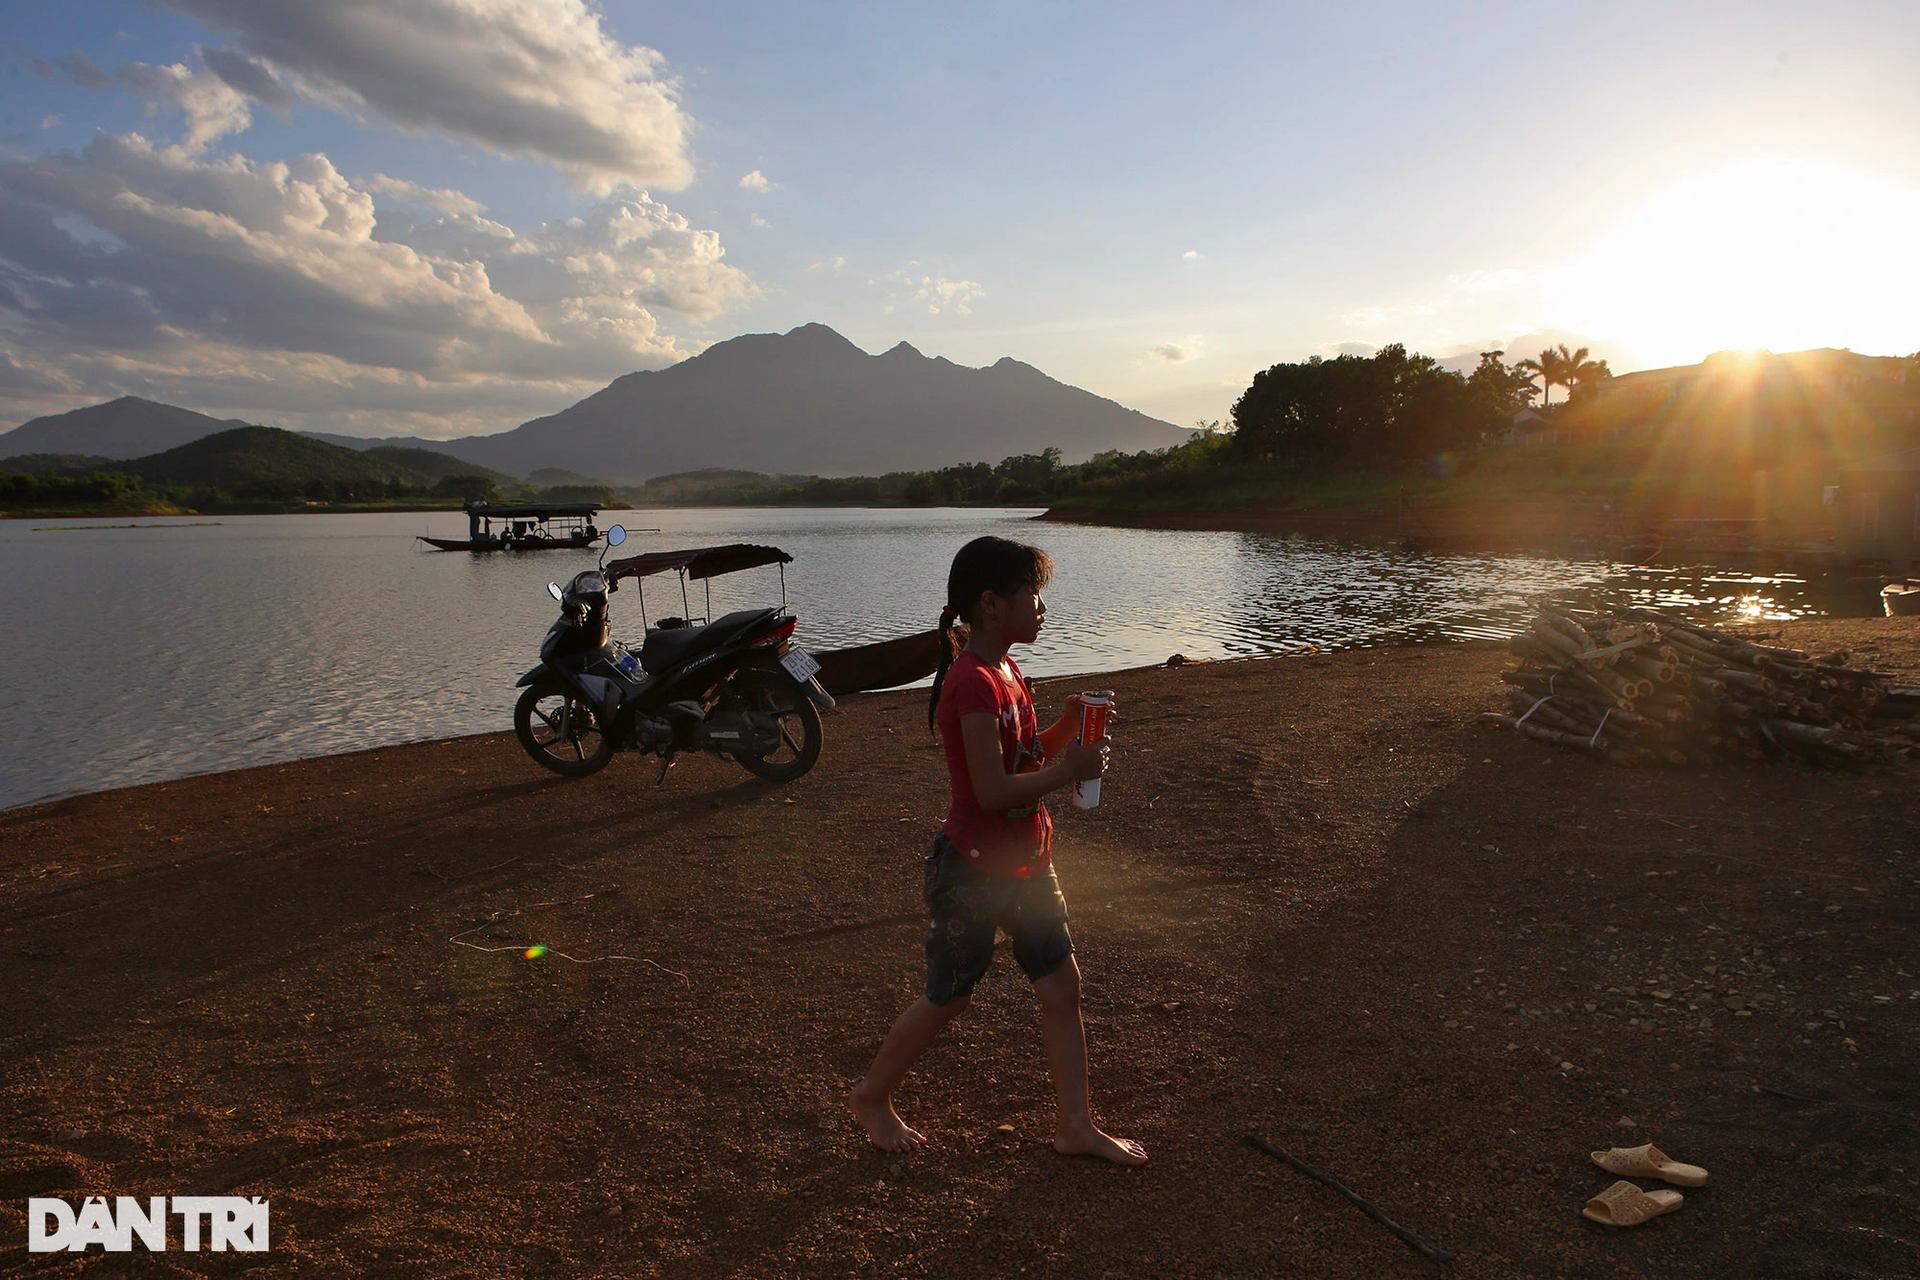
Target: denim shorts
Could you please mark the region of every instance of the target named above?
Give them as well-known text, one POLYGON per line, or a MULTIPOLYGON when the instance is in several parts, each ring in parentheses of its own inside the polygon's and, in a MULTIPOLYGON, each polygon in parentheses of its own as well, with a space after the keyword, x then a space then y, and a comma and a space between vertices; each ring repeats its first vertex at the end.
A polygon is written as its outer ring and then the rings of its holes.
POLYGON ((931 1004, 942 1005, 957 996, 967 996, 992 963, 997 931, 1005 931, 1017 962, 1031 982, 1052 974, 1074 951, 1064 902, 1051 863, 1043 874, 1022 878, 989 874, 972 867, 943 833, 935 837, 933 853, 925 860, 924 899, 931 918, 925 946, 928 972, 925 995, 931 1004))

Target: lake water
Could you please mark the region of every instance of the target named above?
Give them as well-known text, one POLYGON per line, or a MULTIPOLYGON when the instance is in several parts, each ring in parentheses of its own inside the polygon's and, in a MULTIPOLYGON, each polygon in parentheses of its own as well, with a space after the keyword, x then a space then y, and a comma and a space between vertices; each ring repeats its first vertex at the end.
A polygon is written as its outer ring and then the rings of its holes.
MULTIPOLYGON (((464 536, 464 516, 442 513, 0 522, 0 723, 5 725, 0 808, 68 794, 395 743, 509 728, 515 680, 532 665, 555 608, 544 587, 594 563, 594 554, 570 551, 482 556, 422 551, 413 534, 464 536)), ((734 541, 772 542, 796 556, 784 580, 802 644, 817 651, 893 637, 935 624, 951 555, 968 538, 991 532, 1044 545, 1058 563, 1044 635, 1020 660, 1031 675, 1058 675, 1159 663, 1175 652, 1214 659, 1295 649, 1507 636, 1524 620, 1530 594, 1607 591, 1712 617, 1783 618, 1836 611, 1820 583, 1713 570, 1623 570, 1596 562, 1488 555, 1431 555, 1254 534, 1131 530, 1032 522, 1033 510, 733 509, 613 513, 636 531, 621 554, 734 541)), ((780 599, 780 573, 767 567, 714 582, 713 612, 780 599)), ((638 604, 629 584, 612 598, 614 634, 639 640, 638 604)), ((649 580, 648 616, 683 612, 678 584, 671 576, 649 580)), ((693 613, 705 613, 705 597, 694 584, 693 613)))

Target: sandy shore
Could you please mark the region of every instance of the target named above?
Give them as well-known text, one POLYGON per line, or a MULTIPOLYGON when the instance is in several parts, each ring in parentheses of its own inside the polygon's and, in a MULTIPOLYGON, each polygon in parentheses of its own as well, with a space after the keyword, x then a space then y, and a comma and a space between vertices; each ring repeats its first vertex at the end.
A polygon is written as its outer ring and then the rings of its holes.
MULTIPOLYGON (((812 776, 780 789, 710 760, 684 762, 655 790, 652 768, 630 756, 582 782, 541 774, 505 734, 436 742, 76 798, 0 816, 0 1267, 35 1272, 80 1261, 24 1253, 26 1196, 260 1194, 272 1202, 272 1252, 88 1258, 101 1273, 454 1276, 1423 1276, 1443 1273, 1333 1193, 1246 1145, 1250 1132, 1333 1174, 1480 1276, 1894 1276, 1920 1267, 1920 1124, 1856 1107, 1920 1115, 1920 844, 1911 771, 1855 776, 1784 766, 1701 775, 1619 771, 1473 725, 1474 713, 1502 706, 1499 649, 1461 645, 1131 671, 1108 677, 1123 706, 1113 773, 1098 811, 1057 806, 1060 869, 1080 950, 1098 1115, 1153 1155, 1138 1171, 1055 1157, 1033 1000, 1006 957, 903 1092, 901 1108, 935 1145, 911 1157, 872 1150, 837 1102, 920 982, 919 859, 944 808, 946 778, 917 693, 849 698, 812 776), (1586 1223, 1579 1206, 1608 1183, 1587 1152, 1650 1141, 1714 1174, 1680 1212, 1630 1232, 1586 1223), (1857 1104, 1813 1106, 1756 1087, 1857 1104)), ((1920 674, 1920 627, 1891 620, 1794 624, 1790 639, 1920 674)))

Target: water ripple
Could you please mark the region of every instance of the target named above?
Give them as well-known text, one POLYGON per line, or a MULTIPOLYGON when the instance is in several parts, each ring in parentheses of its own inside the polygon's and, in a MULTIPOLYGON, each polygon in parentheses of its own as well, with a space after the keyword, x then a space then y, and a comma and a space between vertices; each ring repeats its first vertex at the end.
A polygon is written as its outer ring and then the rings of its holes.
MULTIPOLYGON (((593 562, 581 553, 481 557, 416 551, 415 532, 457 533, 465 521, 456 515, 230 517, 215 525, 163 520, 154 527, 43 532, 19 520, 0 523, 0 721, 9 733, 0 769, 0 808, 59 795, 414 740, 508 728, 516 678, 532 664, 553 608, 543 586, 593 562)), ((1196 658, 1505 637, 1523 623, 1533 594, 1608 594, 1704 616, 1752 620, 1856 609, 1863 599, 1836 603, 1827 584, 1719 570, 1623 569, 1597 562, 1488 555, 1440 556, 1256 534, 1130 530, 1032 523, 1030 511, 723 510, 627 513, 628 523, 662 528, 633 538, 628 553, 739 540, 776 543, 797 557, 785 570, 786 595, 800 617, 799 642, 819 651, 893 637, 934 625, 954 549, 989 531, 1046 546, 1058 564, 1045 631, 1022 662, 1033 675, 1061 675, 1159 663, 1175 651, 1196 658)), ((712 583, 713 613, 780 599, 781 575, 767 568, 712 583)), ((642 597, 628 588, 614 596, 615 634, 638 639, 642 597)), ((655 579, 643 597, 650 618, 686 608, 673 579, 655 579)), ((706 591, 696 584, 687 603, 705 613, 706 591)))

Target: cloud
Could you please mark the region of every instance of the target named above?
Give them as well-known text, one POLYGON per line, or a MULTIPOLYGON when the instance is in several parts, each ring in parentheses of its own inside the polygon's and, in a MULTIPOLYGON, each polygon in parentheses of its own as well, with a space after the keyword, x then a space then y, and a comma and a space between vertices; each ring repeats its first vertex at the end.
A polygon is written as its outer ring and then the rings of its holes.
POLYGON ((42 117, 40 124, 40 129, 45 130, 52 129, 62 123, 62 116, 59 114, 50 114, 42 117))
POLYGON ((775 185, 759 170, 755 169, 742 177, 738 183, 740 189, 761 193, 765 193, 771 191, 775 185))
POLYGON ((809 270, 818 271, 830 270, 834 272, 842 271, 846 267, 847 260, 844 255, 837 255, 823 261, 817 261, 810 264, 809 270))
POLYGON ((749 220, 749 225, 755 229, 767 229, 772 225, 758 214, 751 214, 749 220))
POLYGON ((83 52, 76 51, 59 61, 58 65, 76 85, 93 90, 102 90, 110 86, 111 78, 93 64, 90 58, 83 52))
POLYGON ((1199 335, 1190 335, 1178 341, 1162 343, 1149 349, 1149 357, 1169 363, 1181 363, 1197 357, 1203 353, 1204 340, 1199 335))
POLYGON ((1182 253, 1182 259, 1190 261, 1197 260, 1204 256, 1197 250, 1191 249, 1182 253))
POLYGON ((235 38, 241 50, 206 50, 202 55, 213 75, 232 92, 272 106, 276 100, 302 100, 354 114, 381 118, 411 133, 440 131, 505 157, 527 157, 556 165, 580 188, 605 195, 623 184, 679 190, 695 176, 686 143, 687 125, 671 81, 659 78, 663 59, 653 49, 621 43, 606 31, 598 10, 582 0, 302 0, 296 3, 264 3, 259 0, 163 0, 167 5, 235 38))
POLYGON ((376 174, 360 184, 371 192, 387 195, 402 203, 436 209, 446 214, 476 216, 485 212, 486 207, 458 190, 426 187, 420 184, 382 174, 376 174))
MULTIPOLYGON (((963 315, 971 315, 969 303, 986 293, 979 283, 968 280, 952 280, 943 276, 917 275, 906 269, 898 269, 868 280, 870 287, 890 284, 899 286, 883 309, 883 313, 893 312, 903 292, 924 307, 927 314, 937 315, 949 309, 963 315)), ((908 267, 919 266, 918 259, 908 262, 908 267)))
POLYGON ((381 176, 356 185, 319 154, 274 164, 157 145, 138 135, 100 135, 84 150, 0 165, 0 413, 20 417, 129 393, 205 408, 284 407, 322 425, 354 413, 419 415, 414 427, 430 429, 436 414, 465 431, 498 429, 596 390, 615 375, 671 364, 691 352, 657 318, 665 310, 702 322, 756 294, 747 275, 726 263, 717 233, 697 228, 645 193, 625 192, 568 219, 521 230, 487 219, 467 196, 381 176), (443 213, 425 222, 377 217, 375 192, 443 213))
POLYGON ((158 66, 135 62, 121 64, 114 73, 114 79, 135 89, 156 103, 173 108, 183 116, 187 127, 180 144, 188 153, 199 153, 218 138, 244 130, 252 123, 248 97, 219 76, 205 70, 196 71, 180 63, 158 66))
POLYGON ((283 114, 294 104, 293 94, 277 77, 271 67, 247 55, 223 48, 201 48, 200 53, 203 65, 236 91, 259 102, 276 113, 283 114))
POLYGON ((938 314, 948 307, 962 314, 972 314, 967 304, 984 294, 984 289, 976 282, 965 280, 950 280, 943 277, 922 277, 915 296, 925 304, 928 314, 938 314))

